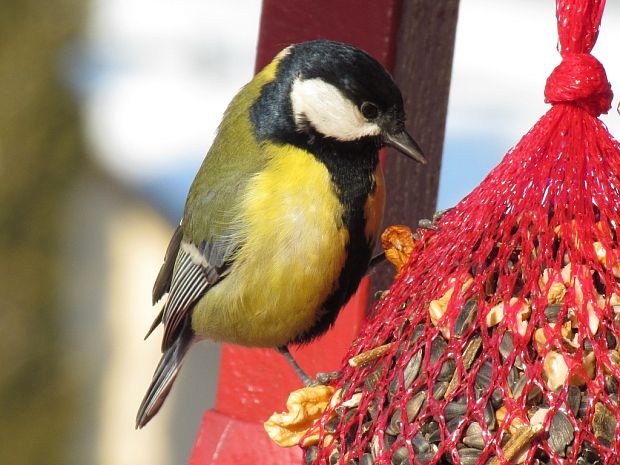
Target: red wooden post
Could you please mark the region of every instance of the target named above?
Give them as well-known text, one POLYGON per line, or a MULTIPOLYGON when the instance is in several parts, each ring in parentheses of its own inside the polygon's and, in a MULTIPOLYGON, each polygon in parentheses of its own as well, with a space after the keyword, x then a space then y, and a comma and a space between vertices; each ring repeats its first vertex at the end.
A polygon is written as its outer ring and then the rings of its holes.
MULTIPOLYGON (((225 344, 223 348, 218 394, 214 410, 206 412, 190 459, 190 465, 204 465, 300 463, 302 453, 298 448, 281 449, 270 441, 263 429, 263 423, 272 412, 283 410, 289 392, 302 385, 281 355, 272 350, 250 349, 225 344)), ((401 0, 377 0, 366 2, 354 0, 300 0, 294 1, 264 0, 261 20, 256 69, 260 69, 287 45, 312 39, 325 38, 343 41, 364 49, 392 71, 399 60, 396 53, 401 20, 401 0)), ((342 312, 334 328, 318 341, 292 351, 299 363, 312 375, 318 371, 331 371, 339 368, 343 355, 358 331, 368 305, 369 282, 365 281, 356 295, 342 312)), ((437 102, 437 109, 446 111, 447 91, 445 101, 437 102)), ((418 5, 429 0, 414 0, 418 5)), ((441 119, 442 130, 445 121, 441 119)), ((448 38, 453 42, 453 35, 448 38)))

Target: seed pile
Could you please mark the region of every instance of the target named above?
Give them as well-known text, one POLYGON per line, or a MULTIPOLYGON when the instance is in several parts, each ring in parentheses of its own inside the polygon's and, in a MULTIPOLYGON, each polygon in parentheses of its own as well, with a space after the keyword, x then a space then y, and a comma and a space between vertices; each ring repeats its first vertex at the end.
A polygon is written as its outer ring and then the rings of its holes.
MULTIPOLYGON (((509 463, 551 464, 566 459, 580 465, 598 465, 610 458, 610 447, 615 448, 618 406, 620 298, 616 292, 620 275, 615 249, 615 230, 599 221, 596 225, 597 238, 605 236, 606 247, 599 241, 590 242, 593 262, 590 268, 586 260, 572 261, 574 245, 583 246, 570 226, 553 228, 553 253, 544 258, 539 243, 543 238, 530 238, 532 246, 527 252, 539 274, 535 280, 523 265, 524 245, 516 246, 506 258, 504 275, 493 265, 502 244, 496 243, 482 267, 470 266, 467 272, 448 277, 421 315, 402 317, 397 334, 382 345, 352 359, 350 365, 368 372, 355 388, 347 382, 331 402, 337 406, 323 426, 322 444, 309 447, 305 453, 306 464, 316 463, 320 450, 329 450, 325 463, 410 465, 415 464, 475 465, 509 463), (509 296, 500 281, 511 283, 509 296), (563 241, 562 231, 573 243, 563 241)), ((402 304, 400 313, 405 316, 410 305, 410 298, 402 304)))

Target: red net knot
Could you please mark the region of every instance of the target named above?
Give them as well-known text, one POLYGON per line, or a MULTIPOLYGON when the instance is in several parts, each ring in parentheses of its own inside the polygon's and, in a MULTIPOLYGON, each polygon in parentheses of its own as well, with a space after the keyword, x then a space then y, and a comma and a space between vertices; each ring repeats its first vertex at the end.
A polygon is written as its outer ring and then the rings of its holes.
POLYGON ((596 58, 589 54, 571 54, 566 56, 558 66, 553 70, 546 83, 545 90, 545 101, 552 104, 561 103, 572 103, 584 109, 595 116, 608 112, 611 107, 613 95, 604 67, 596 58))

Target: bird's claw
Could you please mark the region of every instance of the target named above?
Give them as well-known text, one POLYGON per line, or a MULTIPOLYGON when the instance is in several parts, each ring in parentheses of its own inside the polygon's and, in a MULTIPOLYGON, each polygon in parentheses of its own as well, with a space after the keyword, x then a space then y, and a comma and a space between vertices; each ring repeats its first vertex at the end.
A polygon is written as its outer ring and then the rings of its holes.
POLYGON ((422 219, 418 221, 418 226, 423 229, 438 231, 441 229, 435 224, 434 220, 428 219, 422 219))
POLYGON ((419 220, 418 225, 421 228, 430 230, 439 231, 440 227, 436 223, 444 217, 452 208, 447 208, 449 209, 440 210, 434 213, 431 219, 423 219, 419 220))
POLYGON ((317 373, 315 380, 316 384, 320 384, 325 385, 330 384, 339 379, 343 374, 339 371, 333 371, 331 372, 321 372, 317 373))

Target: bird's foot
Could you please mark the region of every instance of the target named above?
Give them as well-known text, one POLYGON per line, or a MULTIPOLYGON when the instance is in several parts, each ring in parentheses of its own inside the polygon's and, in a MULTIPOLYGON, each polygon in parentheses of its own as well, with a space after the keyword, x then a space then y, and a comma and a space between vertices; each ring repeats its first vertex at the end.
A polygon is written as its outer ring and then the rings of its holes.
POLYGON ((320 384, 325 385, 330 384, 342 377, 342 373, 339 371, 333 371, 331 372, 321 372, 317 373, 315 380, 316 384, 320 384))
POLYGON ((341 373, 337 371, 335 372, 318 372, 315 380, 307 374, 298 364, 286 346, 281 346, 277 347, 277 351, 283 355, 306 387, 315 386, 321 384, 329 384, 340 377, 341 373))
POLYGON ((447 208, 449 209, 440 210, 434 213, 431 219, 423 219, 419 220, 418 225, 420 228, 438 231, 441 229, 436 223, 444 217, 452 208, 447 208))

